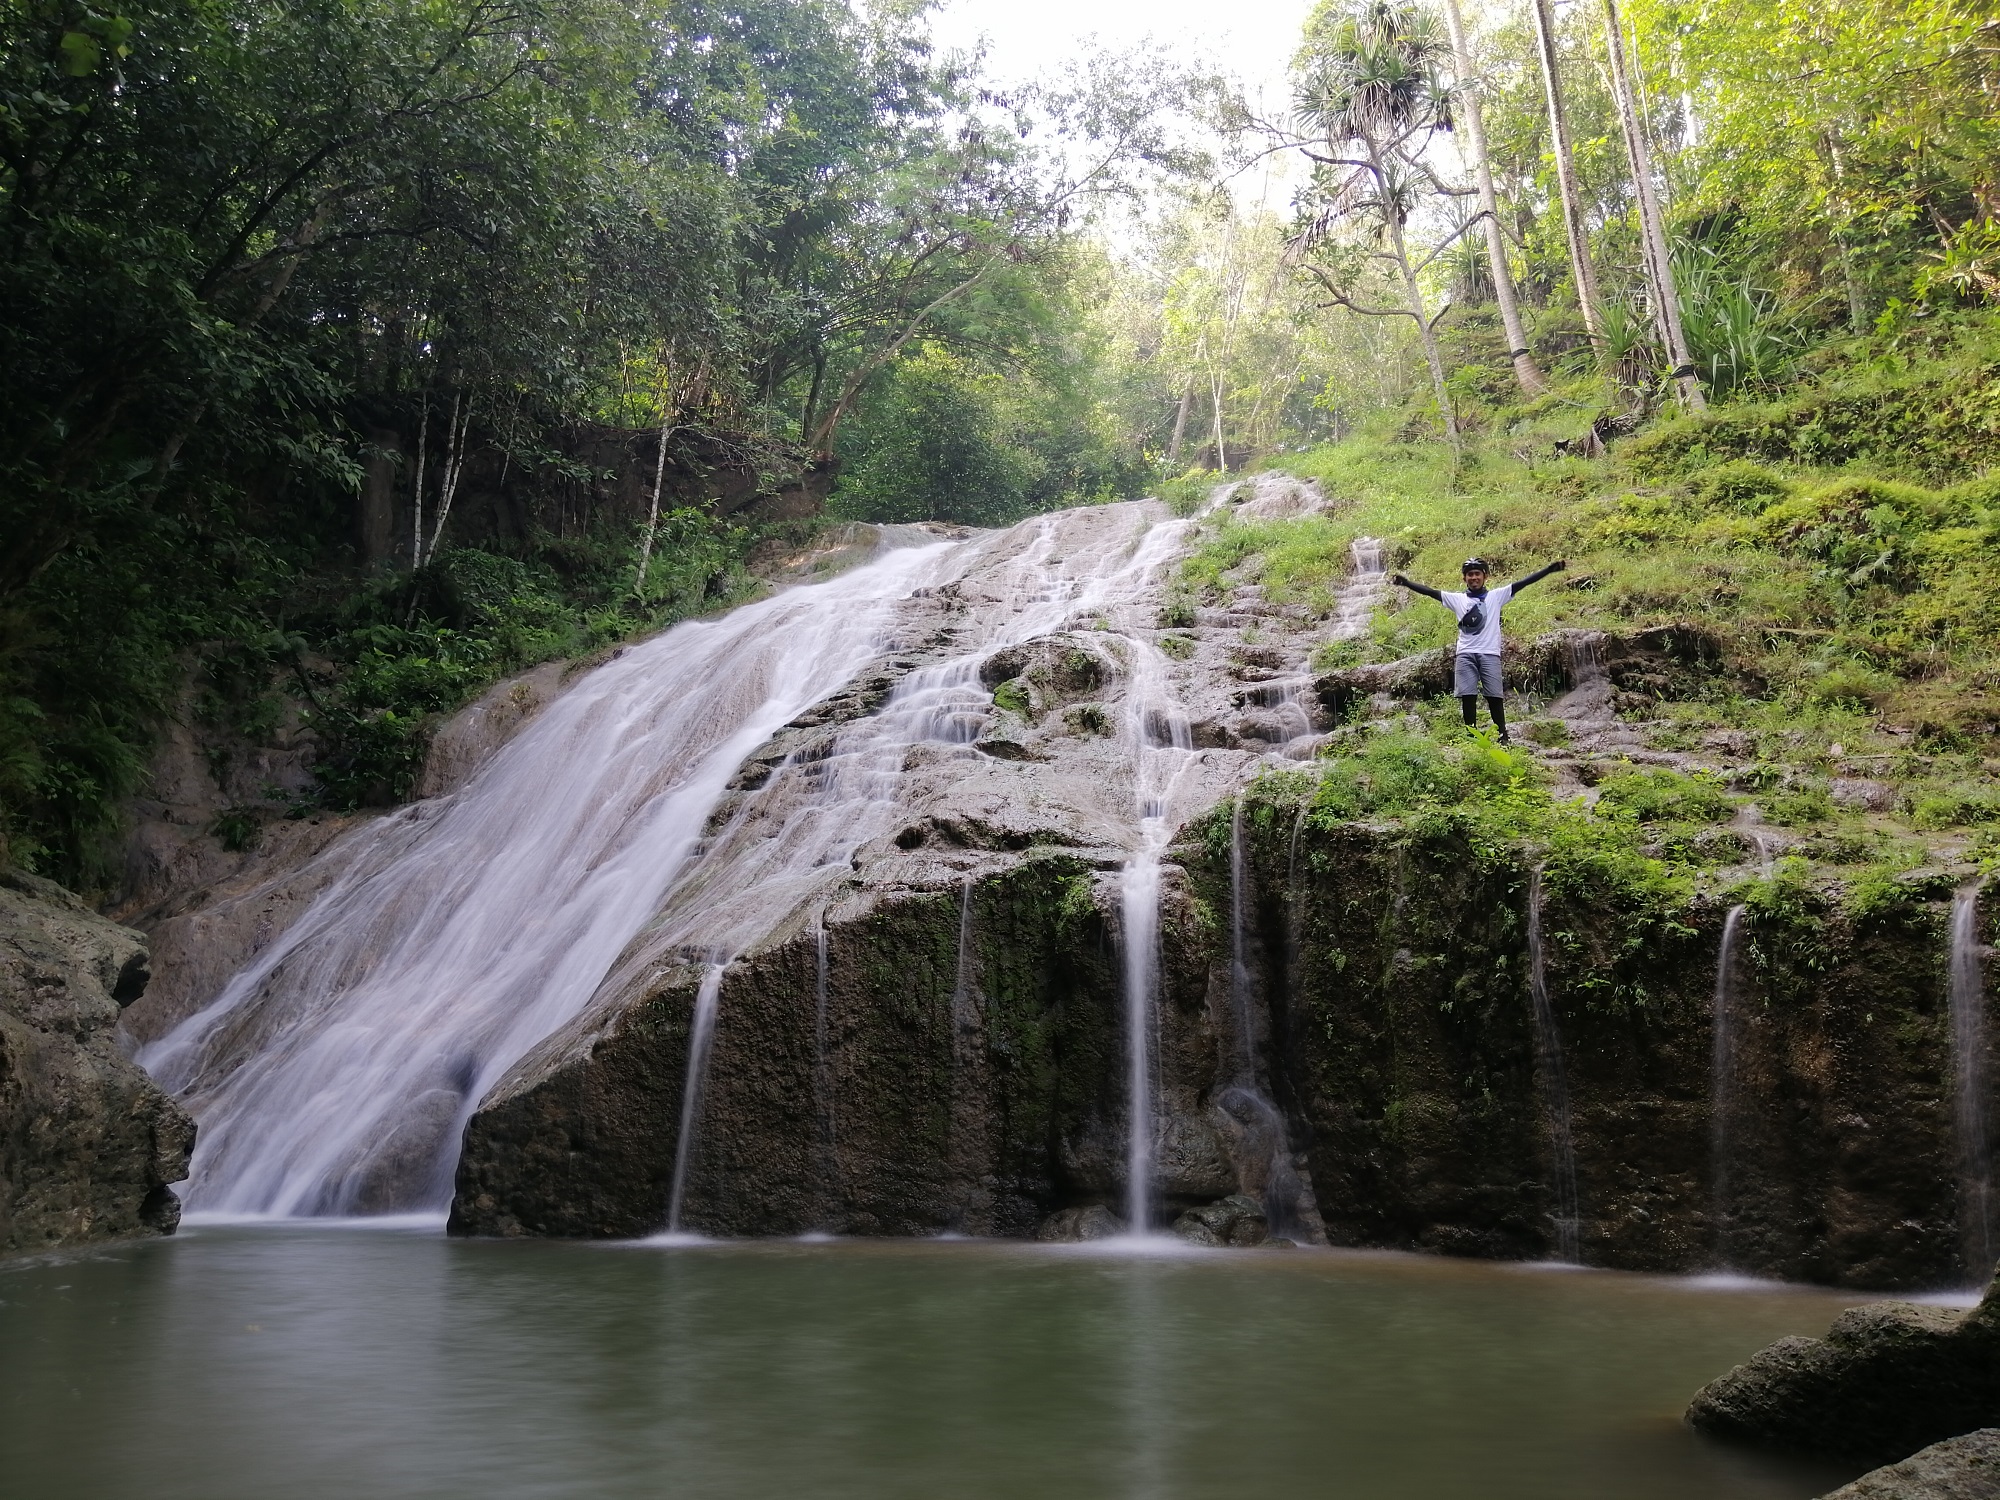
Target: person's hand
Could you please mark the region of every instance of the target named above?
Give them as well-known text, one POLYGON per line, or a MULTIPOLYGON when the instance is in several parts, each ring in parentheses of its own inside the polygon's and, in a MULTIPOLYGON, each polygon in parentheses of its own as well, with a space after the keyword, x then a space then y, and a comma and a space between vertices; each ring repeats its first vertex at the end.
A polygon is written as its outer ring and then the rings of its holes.
POLYGON ((1559 559, 1552 564, 1552 570, 1560 572, 1566 570, 1567 566, 1567 562, 1563 559, 1559 559))
POLYGON ((1408 581, 1404 574, 1398 572, 1391 575, 1390 581, 1392 585, 1401 586, 1407 586, 1408 581))

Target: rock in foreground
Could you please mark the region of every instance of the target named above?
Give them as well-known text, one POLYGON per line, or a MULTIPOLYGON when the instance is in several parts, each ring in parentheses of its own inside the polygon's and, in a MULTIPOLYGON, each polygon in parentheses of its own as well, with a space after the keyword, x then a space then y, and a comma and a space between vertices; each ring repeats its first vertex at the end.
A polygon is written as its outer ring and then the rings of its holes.
POLYGON ((1985 1428, 1927 1447, 1907 1460, 1873 1471, 1827 1496, 1824 1500, 2000 1500, 2000 1428, 1985 1428))
POLYGON ((1854 1307, 1837 1318, 1824 1339, 1789 1337, 1778 1341, 1699 1391, 1686 1414, 1691 1425, 1709 1434, 1874 1464, 1891 1464, 1935 1443, 2000 1423, 2000 1282, 1998 1278, 1980 1305, 1969 1313, 1895 1302, 1854 1307))
POLYGON ((0 1252, 144 1233, 171 1233, 179 1219, 179 1203, 167 1185, 185 1178, 195 1130, 188 1116, 117 1050, 113 1036, 121 1005, 136 999, 148 977, 144 938, 95 914, 61 887, 20 873, 0 872, 0 1252))

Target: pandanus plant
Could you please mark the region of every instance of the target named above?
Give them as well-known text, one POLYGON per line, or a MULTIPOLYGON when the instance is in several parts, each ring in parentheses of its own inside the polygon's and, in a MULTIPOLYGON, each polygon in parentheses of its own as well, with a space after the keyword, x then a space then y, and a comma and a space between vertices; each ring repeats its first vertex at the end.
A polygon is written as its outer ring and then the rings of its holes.
POLYGON ((1424 349, 1446 437, 1456 454, 1459 435, 1435 328, 1445 309, 1429 314, 1419 280, 1421 272, 1473 225, 1470 219, 1420 262, 1412 260, 1404 228, 1425 191, 1448 192, 1422 158, 1422 145, 1433 132, 1452 129, 1455 90, 1442 73, 1454 50, 1436 15, 1419 5, 1370 0, 1347 12, 1325 7, 1309 28, 1294 100, 1296 120, 1314 140, 1305 150, 1316 166, 1304 223, 1294 245, 1303 265, 1339 305, 1366 316, 1406 316, 1414 321, 1424 349), (1380 249, 1368 253, 1393 265, 1404 295, 1404 307, 1378 308, 1360 304, 1331 268, 1305 258, 1332 239, 1340 223, 1358 216, 1371 220, 1380 249))

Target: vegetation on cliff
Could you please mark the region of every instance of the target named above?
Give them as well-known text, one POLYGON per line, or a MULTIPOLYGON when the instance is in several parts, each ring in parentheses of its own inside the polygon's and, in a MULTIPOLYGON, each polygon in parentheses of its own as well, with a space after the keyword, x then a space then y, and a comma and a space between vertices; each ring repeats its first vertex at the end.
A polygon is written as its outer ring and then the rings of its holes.
MULTIPOLYGON (((1156 491, 1187 512, 1217 472, 1282 461, 1344 502, 1320 520, 1215 527, 1186 575, 1190 594, 1255 577, 1274 598, 1324 602, 1354 533, 1382 535, 1411 570, 1448 571, 1471 545, 1509 565, 1565 550, 1573 572, 1517 607, 1516 633, 1698 618, 1728 638, 1732 689, 1654 714, 1658 742, 1741 729, 1781 780, 1759 804, 1807 811, 1835 761, 1881 756, 1915 832, 1982 824, 1991 807, 1976 749, 2000 710, 1984 596, 2000 404, 1999 33, 1983 6, 1871 0, 1692 11, 1672 0, 1462 18, 1454 6, 1325 3, 1305 27, 1294 109, 1266 118, 1157 56, 1093 59, 1064 78, 1005 88, 926 42, 921 3, 534 8, 465 0, 427 9, 16 0, 0 32, 0 532, 0 832, 17 862, 94 887, 162 723, 195 715, 209 737, 252 743, 303 717, 316 777, 239 811, 220 835, 239 842, 287 807, 352 806, 407 796, 432 722, 509 669, 589 652, 741 596, 760 542, 801 539, 824 500, 839 519, 1000 522, 1054 506, 1156 491), (1304 175, 1289 218, 1229 190, 1212 157, 1286 159, 1304 175), (1100 234, 1107 202, 1135 208, 1118 234, 1100 234)), ((1323 665, 1379 660, 1436 643, 1441 616, 1399 609, 1323 665)))

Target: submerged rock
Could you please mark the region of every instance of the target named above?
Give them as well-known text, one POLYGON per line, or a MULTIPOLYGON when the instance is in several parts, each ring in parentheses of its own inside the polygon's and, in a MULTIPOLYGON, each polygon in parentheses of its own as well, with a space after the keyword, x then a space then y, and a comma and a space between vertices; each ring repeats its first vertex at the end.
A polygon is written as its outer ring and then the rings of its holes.
POLYGON ((112 1038, 121 1007, 136 999, 149 979, 144 938, 95 914, 60 886, 18 872, 0 872, 0 1252, 144 1233, 171 1233, 179 1221, 179 1204, 167 1185, 185 1178, 195 1130, 188 1116, 119 1052, 112 1038))
POLYGON ((1126 1223, 1101 1204, 1058 1211, 1041 1222, 1035 1233, 1035 1240, 1046 1243, 1072 1243, 1116 1238, 1126 1232, 1126 1223))
POLYGON ((1238 1193, 1186 1211, 1173 1224, 1171 1232, 1190 1243, 1207 1246, 1252 1246, 1265 1243, 1268 1233, 1268 1223, 1264 1207, 1250 1196, 1238 1193))
POLYGON ((1873 1471, 1826 1496, 1823 1500, 2000 1500, 2000 1428, 1985 1428, 1929 1446, 1906 1460, 1873 1471))
POLYGON ((1941 1440, 2000 1423, 2000 1277, 1979 1306, 1967 1313, 1900 1302, 1869 1304, 1840 1314, 1824 1339, 1789 1337, 1776 1342, 1699 1391, 1687 1412, 1688 1422, 1711 1435, 1877 1464, 1891 1463, 1941 1440))

